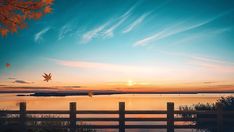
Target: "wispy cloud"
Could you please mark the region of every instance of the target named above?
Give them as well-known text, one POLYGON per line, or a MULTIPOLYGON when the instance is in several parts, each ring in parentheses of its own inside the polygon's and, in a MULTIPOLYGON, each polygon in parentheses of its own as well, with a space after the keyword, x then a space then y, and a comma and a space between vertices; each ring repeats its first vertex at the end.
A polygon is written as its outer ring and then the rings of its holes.
POLYGON ((102 25, 89 31, 84 34, 83 35, 81 39, 82 44, 83 43, 86 43, 97 37, 101 35, 101 33, 103 30, 109 23, 106 23, 102 25))
POLYGON ((103 37, 106 38, 110 38, 114 36, 114 32, 122 23, 126 21, 129 16, 130 16, 132 11, 133 11, 136 6, 135 4, 134 6, 133 6, 122 15, 119 17, 117 23, 113 24, 112 26, 107 29, 103 31, 103 37))
POLYGON ((144 14, 138 18, 131 24, 125 29, 124 29, 123 33, 127 33, 131 31, 144 21, 144 19, 151 13, 146 13, 144 14))
POLYGON ((32 84, 33 82, 22 80, 16 80, 14 81, 13 82, 13 83, 26 84, 32 84))
POLYGON ((58 40, 60 40, 64 38, 66 34, 67 34, 72 31, 72 25, 68 23, 61 27, 60 31, 59 29, 58 40))
POLYGON ((197 56, 191 56, 192 60, 189 61, 190 64, 196 65, 206 69, 210 71, 225 73, 234 73, 234 63, 222 60, 212 58, 197 56))
POLYGON ((207 30, 191 35, 184 37, 175 42, 170 43, 169 45, 175 45, 188 44, 192 44, 190 43, 188 42, 193 42, 195 40, 201 39, 207 37, 217 37, 217 35, 219 35, 223 33, 225 33, 229 31, 231 31, 232 27, 228 27, 224 28, 214 29, 207 30))
POLYGON ((193 60, 191 61, 190 62, 190 63, 201 67, 206 69, 210 71, 225 73, 228 73, 233 74, 234 72, 234 65, 229 65, 221 63, 214 62, 201 60, 200 61, 198 60, 193 60))
POLYGON ((17 78, 11 77, 7 78, 10 80, 15 80, 17 78))
POLYGON ((122 72, 153 72, 151 71, 156 69, 152 67, 139 66, 125 65, 118 64, 104 63, 97 62, 83 61, 75 61, 65 60, 51 59, 49 60, 53 61, 58 64, 63 66, 77 68, 88 69, 101 70, 105 71, 122 72))
POLYGON ((35 42, 40 43, 43 39, 43 35, 49 31, 50 29, 50 27, 49 27, 42 29, 42 30, 35 34, 34 39, 35 42))
POLYGON ((188 58, 188 59, 187 63, 191 65, 198 67, 196 68, 201 68, 206 70, 207 71, 212 71, 213 73, 217 72, 222 73, 234 73, 234 62, 232 62, 220 59, 204 56, 194 55, 182 53, 177 53, 161 51, 159 52, 169 55, 183 57, 188 58))
POLYGON ((162 30, 162 31, 156 33, 152 35, 137 41, 132 45, 134 46, 143 46, 147 45, 152 42, 154 41, 154 42, 159 40, 164 39, 168 37, 170 37, 177 34, 191 30, 198 28, 210 23, 228 13, 229 12, 224 12, 226 13, 223 13, 209 19, 202 21, 198 23, 187 26, 185 24, 189 22, 187 21, 182 21, 171 26, 162 30))
MULTIPOLYGON (((116 29, 120 26, 131 16, 132 12, 138 3, 138 2, 135 4, 129 9, 120 16, 115 19, 111 19, 106 22, 103 24, 88 31, 84 33, 81 37, 81 42, 83 43, 87 43, 94 39, 99 37, 104 39, 106 38, 110 38, 114 36, 114 33, 116 29)), ((147 15, 147 13, 143 15, 134 22, 134 24, 129 26, 129 29, 125 29, 127 30, 124 32, 128 32, 134 28, 143 21, 143 20, 147 15)))

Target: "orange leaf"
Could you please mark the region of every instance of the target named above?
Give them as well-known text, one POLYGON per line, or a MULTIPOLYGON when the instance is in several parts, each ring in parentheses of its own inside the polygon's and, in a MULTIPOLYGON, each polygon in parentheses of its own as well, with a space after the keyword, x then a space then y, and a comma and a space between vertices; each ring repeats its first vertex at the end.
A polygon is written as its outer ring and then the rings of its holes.
POLYGON ((44 3, 48 4, 48 5, 53 3, 54 0, 43 0, 44 3))
POLYGON ((46 6, 44 10, 44 13, 49 13, 53 10, 48 6, 46 6))
POLYGON ((0 30, 2 37, 3 35, 3 37, 7 35, 8 31, 7 29, 2 29, 0 30))
POLYGON ((43 13, 37 12, 33 14, 33 18, 36 19, 37 19, 41 18, 42 14, 43 13))

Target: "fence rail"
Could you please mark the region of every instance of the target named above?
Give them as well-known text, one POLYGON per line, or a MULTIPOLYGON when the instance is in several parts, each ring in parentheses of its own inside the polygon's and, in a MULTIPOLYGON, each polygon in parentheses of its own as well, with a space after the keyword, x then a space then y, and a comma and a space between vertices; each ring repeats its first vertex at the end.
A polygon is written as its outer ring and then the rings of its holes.
POLYGON ((121 132, 125 132, 126 129, 167 129, 167 132, 174 132, 175 129, 189 129, 199 127, 195 124, 194 124, 190 122, 197 121, 201 121, 206 122, 208 121, 216 123, 212 127, 214 128, 215 126, 218 132, 223 132, 223 127, 225 121, 230 122, 234 122, 234 118, 225 118, 223 116, 234 117, 234 111, 223 111, 221 105, 218 105, 216 111, 180 111, 174 109, 174 103, 170 102, 167 103, 167 110, 125 110, 125 102, 119 102, 119 110, 77 110, 76 102, 70 102, 70 110, 57 110, 59 111, 51 110, 40 110, 42 111, 34 110, 26 110, 26 103, 21 102, 19 106, 19 110, 12 110, 0 111, 0 117, 0 121, 15 121, 19 123, 19 127, 17 129, 24 132, 31 128, 57 128, 66 129, 70 132, 74 132, 78 130, 81 126, 78 123, 82 121, 89 122, 93 121, 98 122, 115 122, 118 124, 110 125, 103 123, 103 125, 95 125, 87 124, 82 127, 84 128, 101 129, 117 129, 121 132), (46 121, 46 122, 53 121, 61 121, 68 122, 65 126, 58 125, 48 126, 39 126, 27 125, 31 121, 37 122, 46 121), (112 115, 114 114, 119 116, 117 117, 105 117, 107 118, 99 117, 92 118, 88 117, 77 117, 77 115, 86 115, 89 114, 94 114, 98 115, 103 114, 108 115, 112 115), (127 122, 146 122, 144 121, 157 122, 166 122, 162 125, 160 124, 152 125, 132 125, 127 122), (136 114, 151 115, 165 115, 165 117, 135 118, 137 117, 127 117, 127 115, 138 115, 136 114), (190 117, 176 116, 179 114, 191 114, 196 115, 200 114, 209 115, 213 115, 212 117, 200 118, 195 117, 197 116, 190 117), (61 115, 67 115, 67 117, 44 117, 36 116, 28 117, 28 115, 48 115, 46 114, 61 115), (2 115, 18 115, 10 118, 7 116, 1 116, 2 115), (182 124, 178 124, 175 122, 185 122, 182 124), (189 121, 190 123, 185 123, 189 121))

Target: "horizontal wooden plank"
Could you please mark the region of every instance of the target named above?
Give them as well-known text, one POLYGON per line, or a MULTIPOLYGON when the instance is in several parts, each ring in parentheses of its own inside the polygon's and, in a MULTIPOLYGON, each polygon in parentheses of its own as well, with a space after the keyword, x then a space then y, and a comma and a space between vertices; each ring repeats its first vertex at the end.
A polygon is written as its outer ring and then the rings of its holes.
POLYGON ((153 111, 149 110, 137 110, 131 111, 133 110, 129 110, 125 111, 125 114, 167 114, 167 111, 159 110, 151 110, 153 111))
POLYGON ((68 121, 71 119, 69 118, 28 118, 25 120, 30 121, 68 121))
POLYGON ((26 111, 27 114, 68 114, 71 112, 67 111, 59 110, 60 111, 50 110, 39 110, 41 111, 37 110, 29 110, 31 111, 26 111))
POLYGON ((42 128, 53 129, 67 129, 70 127, 68 126, 54 125, 53 126, 49 125, 51 126, 41 125, 30 125, 32 126, 27 126, 27 129, 33 129, 37 128, 37 129, 39 128, 44 129, 42 128))
POLYGON ((222 119, 226 122, 234 122, 234 119, 232 118, 224 118, 222 119))
POLYGON ((119 121, 119 118, 76 118, 77 121, 119 121))
MULTIPOLYGON (((71 112, 68 110, 30 110, 25 112, 28 114, 68 114, 71 112)), ((124 112, 126 113, 124 114, 167 114, 167 111, 163 110, 132 110, 128 110, 124 112)), ((81 110, 76 112, 78 114, 117 114, 120 112, 116 110, 81 110)), ((176 110, 175 109, 174 114, 217 114, 216 111, 182 111, 176 110)), ((2 110, 4 111, 0 111, 0 114, 17 114, 21 113, 17 110, 2 110)), ((233 114, 234 116, 234 111, 223 111, 223 114, 227 115, 229 114, 233 114)))
POLYGON ((167 121, 167 119, 165 118, 125 118, 125 121, 167 121))
POLYGON ((195 125, 175 125, 174 128, 177 129, 186 129, 197 128, 197 126, 195 125))
POLYGON ((234 111, 223 111, 222 113, 225 115, 234 115, 234 111))
POLYGON ((0 114, 18 114, 21 113, 17 110, 0 110, 0 114))
POLYGON ((19 118, 0 118, 0 121, 4 121, 2 120, 7 121, 19 121, 19 118))
MULTIPOLYGON (((119 125, 83 125, 82 128, 92 128, 96 129, 107 128, 119 128, 119 125)), ((79 126, 76 127, 79 128, 79 126)))
POLYGON ((119 114, 119 111, 109 110, 100 110, 102 111, 94 110, 83 110, 85 111, 81 110, 80 111, 76 111, 76 114, 119 114))
MULTIPOLYGON (((68 121, 71 119, 69 118, 61 118, 63 117, 57 118, 38 118, 34 117, 36 118, 26 118, 27 121, 68 121)), ((119 118, 76 118, 77 121, 119 121, 119 118)), ((125 121, 167 121, 167 118, 125 118, 125 121)), ((199 119, 195 118, 175 118, 174 121, 197 121, 195 120, 204 121, 215 121, 218 119, 214 118, 197 118, 199 119)), ((0 120, 13 121, 17 121, 20 119, 18 118, 0 118, 0 120)), ((228 122, 234 121, 234 119, 228 119, 224 118, 224 121, 230 121, 228 122)))
POLYGON ((145 129, 143 128, 148 129, 156 129, 154 128, 159 129, 163 129, 167 128, 167 125, 126 125, 125 128, 130 129, 145 129))

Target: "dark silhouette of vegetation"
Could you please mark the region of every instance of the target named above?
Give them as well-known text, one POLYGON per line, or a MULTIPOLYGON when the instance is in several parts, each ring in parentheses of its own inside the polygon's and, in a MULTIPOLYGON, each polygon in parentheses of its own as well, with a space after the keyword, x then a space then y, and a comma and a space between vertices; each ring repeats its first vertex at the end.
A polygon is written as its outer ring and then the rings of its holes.
MULTIPOLYGON (((29 132, 67 132, 70 130, 65 126, 69 126, 69 122, 65 121, 28 121, 26 125, 29 126, 33 126, 30 128, 26 130, 29 132), (60 126, 58 127, 52 127, 54 126, 60 126)), ((17 130, 20 130, 20 122, 18 121, 8 121, 1 118, 8 118, 8 119, 12 118, 16 118, 20 117, 18 115, 0 114, 0 131, 3 132, 17 132, 17 130)), ((87 128, 83 127, 87 124, 80 122, 78 126, 77 132, 96 132, 96 130, 95 129, 87 128)), ((56 115, 40 115, 40 118, 62 118, 56 115)), ((28 115, 27 117, 28 119, 33 118, 35 117, 33 116, 28 115)), ((37 117, 38 119, 38 116, 37 117)))
MULTIPOLYGON (((227 97, 222 97, 219 99, 218 99, 216 103, 208 104, 210 103, 203 104, 201 103, 195 104, 191 106, 181 106, 180 105, 179 110, 184 111, 194 111, 192 110, 199 111, 216 111, 218 105, 221 105, 223 109, 223 111, 233 111, 234 109, 234 96, 231 96, 227 97)), ((192 114, 191 114, 186 113, 177 115, 186 118, 196 118, 196 120, 192 123, 196 125, 197 125, 198 128, 197 129, 201 131, 208 132, 216 132, 217 130, 216 128, 217 124, 216 120, 212 121, 206 121, 201 119, 208 118, 216 118, 216 115, 214 114, 202 114, 204 113, 192 114)), ((229 121, 227 122, 224 121, 224 132, 234 132, 234 122, 229 121)), ((223 115, 224 120, 226 119, 224 118, 233 119, 234 117, 233 113, 232 115, 223 115)))

